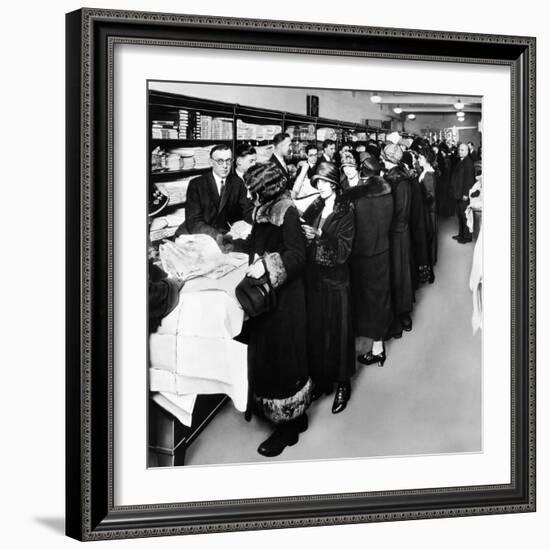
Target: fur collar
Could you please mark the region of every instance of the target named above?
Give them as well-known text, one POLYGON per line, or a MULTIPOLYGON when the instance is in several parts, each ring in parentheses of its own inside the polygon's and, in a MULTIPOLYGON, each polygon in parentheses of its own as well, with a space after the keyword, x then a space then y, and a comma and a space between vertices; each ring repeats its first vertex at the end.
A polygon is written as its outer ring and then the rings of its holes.
POLYGON ((387 195, 391 193, 391 186, 380 176, 371 176, 366 179, 362 179, 360 185, 347 189, 344 193, 344 198, 350 202, 354 202, 359 199, 365 197, 377 197, 387 195))
POLYGON ((400 165, 395 166, 390 169, 385 173, 384 178, 387 182, 391 184, 395 184, 405 179, 410 179, 412 174, 404 165, 400 164, 400 165))
MULTIPOLYGON (((325 205, 324 201, 321 197, 317 197, 309 206, 305 211, 302 216, 308 225, 313 224, 322 211, 325 205)), ((346 213, 352 208, 352 204, 347 195, 348 191, 346 191, 336 196, 333 211, 331 215, 338 215, 346 213)))
POLYGON ((285 215, 288 209, 294 205, 289 193, 285 192, 274 199, 264 204, 255 207, 252 217, 255 223, 270 223, 276 226, 281 226, 283 223, 285 215))

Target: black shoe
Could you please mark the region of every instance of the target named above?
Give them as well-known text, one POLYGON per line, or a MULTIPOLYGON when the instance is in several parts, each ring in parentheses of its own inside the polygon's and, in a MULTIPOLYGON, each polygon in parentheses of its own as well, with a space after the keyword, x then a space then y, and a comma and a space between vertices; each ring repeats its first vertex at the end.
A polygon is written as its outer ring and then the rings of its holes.
POLYGON ((472 237, 468 237, 470 238, 464 238, 458 239, 458 241, 460 244, 464 244, 471 243, 472 241, 472 237))
POLYGON ((433 268, 430 268, 429 276, 428 281, 429 284, 433 284, 435 280, 435 276, 433 268))
POLYGON ((372 353, 372 349, 365 354, 358 357, 358 361, 363 364, 368 365, 377 363, 381 367, 383 366, 386 359, 385 347, 384 345, 382 353, 376 355, 372 353))
MULTIPOLYGON (((295 445, 299 438, 299 428, 293 423, 278 425, 268 439, 261 443, 257 450, 259 454, 268 457, 273 457, 281 454, 286 447, 295 445)), ((306 427, 303 431, 307 428, 307 424, 306 427)))
POLYGON ((338 384, 332 408, 332 413, 335 414, 342 412, 346 407, 346 406, 351 394, 351 386, 349 382, 342 384, 338 384))
POLYGON ((462 238, 461 235, 456 235, 452 236, 452 239, 459 240, 462 238))
POLYGON ((399 316, 399 317, 403 330, 407 331, 411 331, 412 329, 412 320, 409 313, 404 313, 399 316))

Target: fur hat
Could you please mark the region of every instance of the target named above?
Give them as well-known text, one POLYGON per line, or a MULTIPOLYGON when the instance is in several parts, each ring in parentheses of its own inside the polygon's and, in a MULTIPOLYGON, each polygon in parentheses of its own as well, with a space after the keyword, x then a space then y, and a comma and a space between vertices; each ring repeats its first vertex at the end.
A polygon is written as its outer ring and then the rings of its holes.
POLYGON ((244 177, 245 183, 251 194, 257 195, 258 199, 261 204, 268 202, 279 195, 286 190, 287 185, 287 181, 286 177, 278 166, 273 163, 269 162, 255 165, 249 168, 244 177))
POLYGON ((338 187, 340 186, 339 175, 338 169, 334 163, 325 161, 321 161, 317 167, 315 173, 312 178, 311 182, 314 187, 318 187, 316 182, 320 179, 327 181, 338 187))
POLYGON ((382 154, 382 158, 397 165, 401 161, 403 154, 403 150, 398 145, 394 144, 389 144, 384 147, 382 154))
POLYGON ((360 178, 366 178, 370 176, 378 176, 380 173, 383 167, 380 161, 377 158, 370 156, 365 157, 360 166, 360 178))

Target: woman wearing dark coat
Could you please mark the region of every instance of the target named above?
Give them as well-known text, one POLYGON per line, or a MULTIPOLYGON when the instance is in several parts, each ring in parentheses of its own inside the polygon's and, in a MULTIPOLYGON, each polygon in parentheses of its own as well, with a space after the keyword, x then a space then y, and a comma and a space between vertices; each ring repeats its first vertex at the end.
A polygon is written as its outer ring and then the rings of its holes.
POLYGON ((375 158, 367 155, 361 164, 360 171, 361 178, 359 185, 346 191, 345 198, 354 205, 355 225, 355 235, 351 256, 351 285, 353 301, 355 335, 373 339, 372 349, 358 357, 359 362, 369 365, 376 363, 383 367, 386 357, 383 341, 389 329, 392 318, 391 283, 390 232, 394 208, 390 185, 380 175, 382 164, 375 158))
POLYGON ((298 440, 299 434, 307 429, 307 419, 306 410, 311 400, 312 383, 308 371, 306 340, 306 313, 303 274, 306 262, 306 241, 299 220, 299 215, 286 188, 286 180, 277 167, 269 163, 252 166, 245 175, 245 183, 255 201, 252 231, 246 242, 251 264, 248 270, 249 276, 259 278, 267 271, 278 298, 274 309, 248 321, 248 355, 252 404, 257 412, 275 425, 272 435, 258 447, 258 452, 265 456, 275 456, 281 453, 286 446, 294 445, 298 440))
MULTIPOLYGON (((304 222, 303 230, 308 241, 306 276, 306 293, 309 359, 311 376, 314 384, 314 400, 323 393, 332 394, 333 384, 337 385, 332 411, 335 415, 344 410, 351 395, 350 379, 355 372, 355 354, 348 259, 350 255, 354 236, 354 218, 352 205, 343 199, 338 169, 333 163, 320 162, 311 183, 318 188, 320 195, 306 210, 303 215, 304 222)), ((348 162, 343 154, 343 162, 348 162)))
POLYGON ((409 222, 411 199, 410 171, 401 162, 403 151, 398 145, 388 144, 384 149, 382 156, 386 169, 384 178, 391 187, 394 205, 394 210, 390 234, 391 267, 393 318, 387 337, 401 337, 403 330, 410 331, 412 327, 411 313, 413 301, 413 291, 411 277, 411 259, 410 254, 411 246, 409 230, 409 222))
POLYGON ((437 262, 438 221, 437 206, 437 180, 433 164, 435 161, 435 157, 429 148, 420 152, 418 156, 418 163, 422 171, 419 177, 419 182, 421 186, 424 201, 425 211, 425 221, 427 241, 429 274, 428 282, 433 283, 434 279, 434 273, 433 268, 437 262))
POLYGON ((402 163, 409 171, 410 190, 411 192, 409 225, 411 242, 411 278, 413 291, 419 288, 420 284, 427 282, 429 257, 428 250, 426 223, 426 213, 423 193, 421 187, 419 180, 419 170, 417 171, 415 166, 416 160, 411 152, 405 151, 402 158, 402 163))

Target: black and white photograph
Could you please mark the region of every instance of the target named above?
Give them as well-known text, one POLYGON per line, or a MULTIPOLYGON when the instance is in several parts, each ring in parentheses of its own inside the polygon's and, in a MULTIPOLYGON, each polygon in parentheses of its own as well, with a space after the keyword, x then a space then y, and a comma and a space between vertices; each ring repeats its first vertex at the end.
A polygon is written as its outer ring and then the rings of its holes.
POLYGON ((377 88, 354 90, 148 80, 147 85, 147 160, 147 215, 143 222, 143 254, 147 261, 148 333, 147 374, 148 468, 234 464, 478 453, 484 449, 482 388, 483 274, 483 97, 429 92, 401 92, 377 88))

